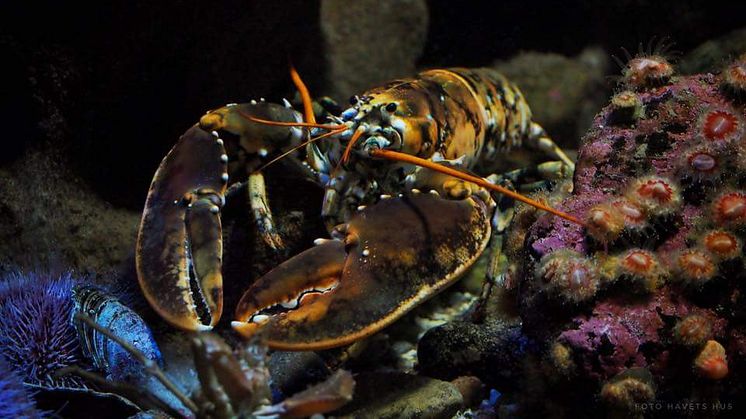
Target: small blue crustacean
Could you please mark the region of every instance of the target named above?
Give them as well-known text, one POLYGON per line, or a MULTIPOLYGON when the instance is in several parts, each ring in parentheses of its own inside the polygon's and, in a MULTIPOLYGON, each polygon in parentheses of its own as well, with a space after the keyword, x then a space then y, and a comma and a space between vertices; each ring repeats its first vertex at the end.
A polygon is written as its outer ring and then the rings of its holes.
MULTIPOLYGON (((72 313, 79 312, 84 313, 93 319, 102 326, 111 330, 116 330, 118 335, 129 342, 149 359, 156 362, 161 367, 163 363, 161 353, 149 328, 140 316, 113 296, 95 287, 87 286, 80 286, 73 289, 73 298, 76 306, 72 313)), ((147 376, 143 371, 143 366, 133 355, 118 344, 85 324, 80 322, 74 322, 75 326, 78 331, 84 354, 93 361, 95 368, 106 373, 108 379, 115 381, 133 384, 140 384, 147 380, 147 376)))

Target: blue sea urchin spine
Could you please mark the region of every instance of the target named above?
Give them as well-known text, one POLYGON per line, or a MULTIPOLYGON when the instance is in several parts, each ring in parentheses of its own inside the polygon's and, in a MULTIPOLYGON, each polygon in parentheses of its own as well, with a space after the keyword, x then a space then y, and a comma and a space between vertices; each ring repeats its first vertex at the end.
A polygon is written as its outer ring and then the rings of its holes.
POLYGON ((13 370, 17 372, 26 383, 49 387, 81 387, 80 379, 73 376, 55 377, 54 372, 63 367, 80 364, 82 358, 75 329, 70 324, 70 318, 73 306, 71 291, 76 281, 68 273, 57 277, 35 273, 14 273, 0 279, 0 354, 4 356, 13 370))
POLYGON ((29 392, 24 386, 21 377, 13 370, 4 357, 0 356, 0 417, 5 418, 14 418, 18 417, 29 418, 39 418, 43 417, 42 413, 36 409, 34 402, 29 392))

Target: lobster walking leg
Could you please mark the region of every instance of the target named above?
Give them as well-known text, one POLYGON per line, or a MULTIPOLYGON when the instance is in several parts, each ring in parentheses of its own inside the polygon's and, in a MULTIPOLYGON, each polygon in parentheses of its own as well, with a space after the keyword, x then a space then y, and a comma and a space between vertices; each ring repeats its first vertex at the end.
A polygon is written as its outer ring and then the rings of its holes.
POLYGON ((511 198, 502 196, 498 198, 497 205, 492 220, 492 236, 490 240, 490 248, 486 276, 486 282, 491 285, 501 285, 504 281, 504 272, 507 264, 507 260, 503 252, 503 247, 507 230, 514 217, 515 211, 514 202, 511 198))
POLYGON ((529 133, 526 139, 526 143, 528 146, 543 152, 553 159, 560 160, 568 167, 570 172, 574 172, 574 163, 554 141, 547 134, 543 127, 532 121, 529 133))
POLYGON ((254 217, 257 228, 265 243, 273 249, 278 251, 284 249, 284 244, 282 239, 275 229, 273 218, 268 202, 267 193, 263 174, 260 172, 256 172, 249 175, 248 184, 248 189, 249 201, 254 217))

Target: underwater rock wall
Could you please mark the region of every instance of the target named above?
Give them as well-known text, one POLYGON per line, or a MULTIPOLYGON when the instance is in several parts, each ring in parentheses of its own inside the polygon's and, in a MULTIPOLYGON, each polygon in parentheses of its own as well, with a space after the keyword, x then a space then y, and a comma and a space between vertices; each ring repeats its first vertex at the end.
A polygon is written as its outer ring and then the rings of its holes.
POLYGON ((545 352, 549 382, 573 382, 586 390, 568 394, 556 388, 565 397, 592 399, 599 394, 602 404, 634 414, 636 406, 656 400, 688 400, 706 402, 727 402, 742 391, 744 318, 743 246, 746 221, 746 179, 743 168, 746 126, 743 79, 734 79, 732 73, 742 74, 746 65, 742 56, 718 75, 708 74, 672 77, 665 61, 653 62, 660 67, 645 66, 646 72, 636 74, 636 61, 630 61, 621 82, 624 89, 596 117, 580 148, 572 194, 555 198, 560 209, 585 217, 585 228, 544 215, 528 230, 522 260, 513 278, 526 334, 547 345, 545 352))

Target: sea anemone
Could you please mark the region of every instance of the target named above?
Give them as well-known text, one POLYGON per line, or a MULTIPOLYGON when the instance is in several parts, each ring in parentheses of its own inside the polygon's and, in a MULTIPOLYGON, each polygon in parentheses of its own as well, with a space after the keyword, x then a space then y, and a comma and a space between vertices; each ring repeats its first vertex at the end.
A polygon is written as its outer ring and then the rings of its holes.
POLYGON ((678 209, 681 200, 678 188, 673 182, 668 179, 655 176, 647 176, 634 181, 628 194, 628 198, 636 203, 648 213, 656 216, 669 214, 678 209))
POLYGON ((629 90, 625 90, 614 95, 611 100, 611 104, 612 112, 610 116, 610 122, 617 124, 629 124, 643 117, 644 112, 642 102, 637 94, 629 90))
POLYGON ((709 340, 694 361, 694 369, 699 375, 712 380, 719 380, 727 376, 729 372, 727 358, 725 350, 721 344, 714 340, 709 340))
POLYGON ((674 339, 680 344, 693 347, 701 346, 712 337, 713 321, 704 315, 695 314, 691 314, 678 321, 673 331, 674 339))
POLYGON ((610 407, 631 412, 635 411, 640 404, 652 402, 655 398, 656 393, 652 375, 647 369, 643 368, 635 367, 626 370, 618 374, 603 385, 600 396, 610 407))
POLYGON ((611 202, 611 206, 617 210, 621 214, 624 219, 625 228, 633 230, 641 230, 648 226, 647 219, 647 215, 643 209, 636 203, 624 198, 620 198, 611 202))
POLYGON ((679 276, 692 285, 701 285, 707 282, 714 277, 717 272, 717 265, 709 253, 698 248, 690 249, 682 250, 676 260, 676 264, 679 276))
POLYGON ((743 133, 743 128, 744 124, 738 113, 730 108, 718 108, 707 111, 700 119, 699 124, 700 135, 710 144, 717 146, 724 146, 739 139, 743 133))
POLYGON ((622 78, 624 85, 637 90, 641 90, 650 87, 659 86, 664 84, 669 81, 674 72, 673 66, 663 55, 657 54, 651 54, 649 55, 640 55, 629 60, 623 70, 623 74, 622 78))
POLYGON ((617 238, 621 233, 625 225, 625 219, 623 214, 616 208, 608 204, 600 204, 593 207, 589 210, 585 220, 588 234, 601 243, 607 244, 617 238))
POLYGON ((746 54, 743 54, 722 72, 722 86, 726 94, 733 99, 742 99, 746 97, 746 54))
POLYGON ((678 169, 679 175, 683 178, 687 178, 697 182, 701 182, 707 180, 715 180, 722 175, 722 169, 727 163, 724 157, 710 146, 706 145, 695 147, 687 150, 682 154, 678 169))
POLYGON ((599 274, 593 263, 577 252, 567 249, 561 249, 544 256, 541 261, 537 276, 544 282, 548 292, 554 296, 558 296, 568 302, 579 303, 589 300, 595 296, 599 286, 599 274))
POLYGON ((3 356, 0 356, 0 417, 5 418, 19 417, 28 418, 39 418, 43 417, 42 413, 36 409, 34 402, 29 392, 24 386, 21 378, 11 367, 3 356))
POLYGON ((718 225, 725 226, 727 225, 732 226, 734 225, 739 226, 746 223, 746 194, 742 191, 726 192, 717 197, 713 204, 712 210, 715 221, 718 225))
POLYGON ((53 372, 63 367, 80 364, 82 357, 76 332, 70 321, 73 304, 71 297, 71 291, 76 281, 68 274, 57 276, 34 273, 14 273, 0 279, 0 354, 6 358, 9 364, 22 378, 26 383, 48 387, 81 387, 80 380, 74 376, 56 377, 53 372))
POLYGON ((621 255, 618 260, 618 274, 624 277, 628 277, 641 286, 647 291, 653 291, 660 286, 667 273, 660 263, 656 255, 646 250, 634 248, 621 255))
POLYGON ((741 252, 741 242, 735 235, 727 231, 721 230, 715 230, 707 233, 702 240, 704 246, 707 250, 721 259, 725 260, 739 257, 741 252))

